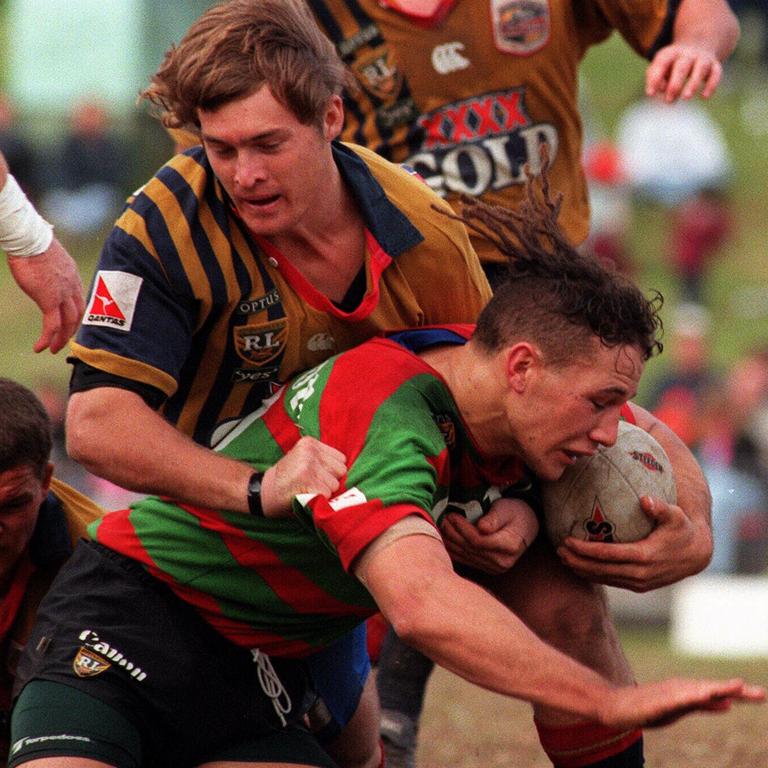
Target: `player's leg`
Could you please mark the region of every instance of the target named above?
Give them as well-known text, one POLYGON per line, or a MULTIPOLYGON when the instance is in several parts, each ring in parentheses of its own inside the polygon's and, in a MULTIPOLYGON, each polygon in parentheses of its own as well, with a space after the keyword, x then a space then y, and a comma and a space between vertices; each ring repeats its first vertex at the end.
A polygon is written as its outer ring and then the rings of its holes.
MULTIPOLYGON (((584 581, 562 564, 549 543, 540 537, 510 571, 500 576, 483 578, 482 583, 489 589, 545 641, 618 684, 631 684, 635 679, 621 647, 617 632, 609 614, 604 587, 584 581)), ((555 765, 565 768, 598 765, 602 768, 638 768, 643 765, 641 730, 621 732, 603 728, 595 723, 585 722, 556 710, 535 706, 534 715, 542 744, 555 765)))
POLYGON ((342 768, 378 768, 381 763, 381 751, 379 733, 379 708, 374 679, 371 674, 366 641, 366 626, 362 624, 332 645, 306 660, 317 698, 308 715, 311 729, 322 745, 342 768))
POLYGON ((381 736, 386 758, 387 768, 414 768, 419 722, 423 706, 426 689, 434 664, 430 659, 401 641, 390 627, 381 648, 376 677, 381 709, 381 736))

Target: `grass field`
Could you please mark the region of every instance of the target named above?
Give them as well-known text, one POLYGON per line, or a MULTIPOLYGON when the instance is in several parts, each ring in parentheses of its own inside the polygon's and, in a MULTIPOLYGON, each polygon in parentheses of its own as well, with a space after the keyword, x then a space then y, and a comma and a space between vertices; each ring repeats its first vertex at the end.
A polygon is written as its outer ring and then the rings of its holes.
MULTIPOLYGON (((439 668, 433 676, 428 690, 418 754, 418 768, 552 768, 539 745, 528 705, 484 691, 439 668)), ((742 705, 723 715, 703 715, 687 717, 666 728, 645 731, 646 764, 648 768, 765 768, 768 764, 768 705, 742 705)), ((663 630, 625 630, 622 634, 624 646, 639 681, 650 681, 672 676, 742 677, 752 682, 768 686, 768 659, 743 660, 697 659, 675 655, 670 650, 663 630)))

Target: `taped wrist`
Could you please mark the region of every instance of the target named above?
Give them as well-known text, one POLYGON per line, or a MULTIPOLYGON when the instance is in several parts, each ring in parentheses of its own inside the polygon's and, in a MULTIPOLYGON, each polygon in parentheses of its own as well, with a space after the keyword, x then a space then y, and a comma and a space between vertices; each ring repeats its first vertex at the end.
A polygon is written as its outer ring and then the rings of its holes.
POLYGON ((0 247, 10 255, 17 257, 27 257, 40 254, 47 250, 53 239, 53 227, 36 210, 24 193, 13 176, 9 173, 5 184, 0 193, 0 247))

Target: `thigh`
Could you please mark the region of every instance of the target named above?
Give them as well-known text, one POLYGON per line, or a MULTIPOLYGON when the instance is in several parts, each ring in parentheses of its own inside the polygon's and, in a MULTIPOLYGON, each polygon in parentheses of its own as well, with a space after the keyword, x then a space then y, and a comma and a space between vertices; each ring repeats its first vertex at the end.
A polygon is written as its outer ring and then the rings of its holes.
POLYGON ((309 673, 317 698, 310 714, 313 730, 323 743, 335 740, 357 712, 366 683, 370 678, 370 662, 367 649, 366 624, 360 624, 352 631, 331 645, 309 657, 306 661, 309 673))
POLYGON ((374 676, 369 676, 354 715, 337 737, 330 742, 324 743, 324 747, 342 768, 375 768, 381 764, 380 711, 374 676))

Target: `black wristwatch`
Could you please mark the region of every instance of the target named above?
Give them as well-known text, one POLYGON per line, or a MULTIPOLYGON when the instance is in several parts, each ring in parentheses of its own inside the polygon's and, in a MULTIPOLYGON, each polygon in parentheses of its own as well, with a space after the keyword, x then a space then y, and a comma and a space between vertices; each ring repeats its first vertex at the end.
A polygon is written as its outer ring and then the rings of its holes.
POLYGON ((248 505, 250 514, 257 517, 264 517, 264 513, 261 498, 261 482, 263 478, 263 473, 259 472, 254 472, 251 476, 248 484, 247 493, 248 505))

